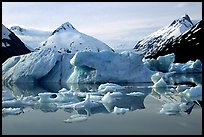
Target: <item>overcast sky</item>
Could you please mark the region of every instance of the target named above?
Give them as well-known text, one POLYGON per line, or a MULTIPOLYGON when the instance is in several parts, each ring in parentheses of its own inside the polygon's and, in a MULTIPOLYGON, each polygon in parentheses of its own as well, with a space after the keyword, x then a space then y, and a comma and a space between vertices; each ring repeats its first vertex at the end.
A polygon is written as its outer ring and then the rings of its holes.
POLYGON ((104 42, 115 49, 119 45, 124 44, 127 46, 124 48, 133 48, 137 41, 150 34, 160 28, 170 24, 173 20, 178 18, 185 14, 188 14, 192 20, 202 20, 202 2, 126 2, 60 2, 2 2, 2 23, 8 28, 14 25, 17 25, 28 28, 37 28, 37 29, 53 31, 62 24, 66 22, 70 22, 77 30, 88 35, 90 35, 104 42))

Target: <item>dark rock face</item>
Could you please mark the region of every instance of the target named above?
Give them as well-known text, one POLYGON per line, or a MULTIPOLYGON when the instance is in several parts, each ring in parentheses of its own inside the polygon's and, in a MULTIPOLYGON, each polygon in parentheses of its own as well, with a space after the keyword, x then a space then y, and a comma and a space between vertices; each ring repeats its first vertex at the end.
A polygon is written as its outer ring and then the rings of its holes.
POLYGON ((196 59, 200 59, 203 64, 203 51, 201 45, 202 45, 201 42, 202 30, 203 22, 202 20, 195 25, 188 31, 175 39, 172 39, 163 44, 165 44, 165 46, 161 46, 165 48, 162 48, 154 49, 154 52, 150 52, 149 54, 144 57, 147 58, 156 58, 159 56, 161 56, 172 53, 175 53, 175 62, 182 63, 184 63, 190 60, 195 61, 196 59))
POLYGON ((194 25, 190 19, 191 18, 187 15, 185 15, 175 20, 169 25, 165 27, 162 28, 146 37, 138 42, 134 47, 135 51, 139 51, 141 53, 145 55, 143 56, 151 56, 152 53, 162 49, 165 48, 166 44, 171 42, 171 41, 175 39, 187 31, 191 29, 194 25))
POLYGON ((2 46, 1 62, 3 63, 4 62, 10 57, 19 55, 26 54, 31 52, 25 45, 14 33, 10 31, 9 38, 11 39, 8 39, 2 38, 2 44, 6 45, 4 46, 2 46))

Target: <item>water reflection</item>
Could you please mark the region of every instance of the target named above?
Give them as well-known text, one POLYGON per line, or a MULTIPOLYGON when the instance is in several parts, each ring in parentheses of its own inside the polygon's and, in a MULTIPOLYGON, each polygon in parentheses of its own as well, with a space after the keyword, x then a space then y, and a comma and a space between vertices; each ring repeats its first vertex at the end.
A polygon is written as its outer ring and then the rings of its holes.
MULTIPOLYGON (((22 113, 26 112, 27 109, 36 110, 40 110, 45 113, 58 111, 60 109, 64 110, 65 113, 69 113, 72 115, 63 121, 69 123, 73 122, 86 121, 91 116, 95 114, 104 113, 114 113, 118 115, 133 111, 145 109, 144 99, 148 96, 152 97, 162 102, 163 105, 160 108, 160 113, 170 115, 177 115, 183 113, 187 114, 191 114, 192 110, 195 106, 201 107, 202 97, 199 93, 195 100, 195 98, 187 98, 182 94, 184 90, 190 89, 192 85, 190 86, 186 85, 179 87, 180 85, 170 88, 152 88, 152 83, 145 83, 125 84, 121 85, 123 90, 114 92, 108 92, 104 93, 98 91, 99 84, 76 84, 42 83, 38 84, 26 83, 12 85, 3 83, 2 101, 2 116, 4 117, 10 115, 18 115, 22 113)), ((196 76, 197 80, 195 85, 202 83, 200 81, 198 76, 196 76)), ((181 82, 177 76, 174 80, 176 84, 177 83, 181 82)), ((195 80, 191 79, 191 82, 195 82, 195 80)), ((196 88, 200 90, 200 87, 196 88)), ((180 77, 183 79, 185 77, 180 77)))

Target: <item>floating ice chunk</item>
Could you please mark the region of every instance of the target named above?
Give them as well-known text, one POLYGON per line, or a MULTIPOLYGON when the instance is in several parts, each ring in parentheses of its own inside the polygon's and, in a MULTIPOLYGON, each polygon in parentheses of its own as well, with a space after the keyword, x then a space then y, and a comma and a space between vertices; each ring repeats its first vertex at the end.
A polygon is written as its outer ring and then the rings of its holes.
POLYGON ((40 93, 38 94, 40 98, 39 101, 41 103, 47 103, 54 102, 54 101, 57 96, 57 94, 55 93, 46 92, 44 93, 40 93), (55 98, 52 98, 53 95, 55 98))
POLYGON ((2 101, 11 100, 15 99, 15 97, 9 92, 5 90, 3 90, 2 93, 2 101))
POLYGON ((195 104, 194 102, 187 102, 183 103, 185 102, 181 103, 176 102, 174 103, 168 103, 164 104, 162 110, 161 108, 160 113, 170 115, 174 115, 178 114, 182 112, 184 112, 188 114, 190 114, 195 104))
POLYGON ((103 96, 99 95, 94 95, 90 94, 90 100, 96 102, 101 102, 103 96))
POLYGON ((106 93, 109 92, 115 92, 119 91, 124 90, 124 87, 121 86, 117 84, 111 83, 107 83, 105 84, 101 84, 98 88, 98 92, 106 93))
POLYGON ((175 54, 173 53, 169 54, 168 54, 164 56, 160 56, 156 59, 143 59, 144 63, 144 65, 148 67, 150 70, 155 71, 168 72, 170 67, 174 61, 175 59, 175 54))
POLYGON ((70 101, 74 102, 78 102, 77 95, 76 97, 75 93, 70 90, 68 92, 68 90, 64 88, 58 91, 60 93, 57 93, 57 97, 53 100, 56 102, 62 102, 60 103, 66 102, 70 102, 70 101))
POLYGON ((174 72, 168 72, 166 73, 158 72, 156 73, 151 76, 151 79, 154 84, 158 82, 162 77, 163 79, 166 83, 171 83, 171 77, 176 73, 174 72))
POLYGON ((102 101, 103 103, 107 103, 110 104, 116 101, 122 97, 120 96, 122 96, 124 95, 120 92, 115 92, 111 93, 109 92, 107 93, 103 96, 102 101))
POLYGON ((113 113, 118 114, 124 114, 128 111, 130 110, 127 108, 120 108, 115 106, 113 112, 113 113))
POLYGON ((2 114, 3 116, 6 115, 18 115, 23 112, 20 108, 3 108, 2 110, 2 114))
POLYGON ((77 114, 70 116, 70 118, 66 120, 64 120, 64 122, 69 123, 76 122, 80 122, 85 121, 89 118, 88 117, 87 115, 80 114, 77 114))
POLYGON ((74 101, 78 101, 78 100, 74 93, 70 91, 63 89, 58 92, 60 93, 49 93, 51 92, 40 93, 38 94, 40 98, 39 101, 41 103, 59 103, 59 102, 61 103, 73 101, 76 102, 74 101))
POLYGON ((11 108, 9 107, 14 108, 19 108, 23 107, 23 104, 21 100, 18 100, 14 99, 12 100, 7 100, 2 102, 2 107, 5 108, 11 108))
POLYGON ((157 58, 158 62, 158 67, 159 71, 169 72, 168 71, 172 63, 174 62, 175 58, 175 54, 173 53, 169 54, 168 54, 164 56, 160 56, 157 58))
POLYGON ((178 85, 176 88, 177 92, 181 92, 185 90, 191 88, 189 86, 185 85, 178 85))
POLYGON ((185 103, 182 103, 179 105, 181 109, 181 111, 186 112, 188 114, 190 114, 195 104, 194 102, 189 102, 185 103))
POLYGON ((164 104, 162 109, 160 111, 161 114, 174 115, 178 114, 181 110, 180 106, 179 105, 181 104, 177 103, 166 103, 168 104, 164 104))
POLYGON ((156 73, 151 76, 151 81, 152 79, 153 83, 157 83, 161 78, 162 77, 160 72, 158 72, 156 73))
POLYGON ((189 61, 186 63, 178 63, 172 64, 169 70, 170 71, 176 71, 176 73, 189 73, 202 72, 202 64, 200 60, 198 58, 195 62, 193 61, 189 61))
POLYGON ((144 96, 145 94, 141 92, 132 92, 125 95, 134 96, 144 96))
POLYGON ((159 87, 166 88, 167 86, 167 84, 161 76, 160 80, 155 83, 154 84, 152 87, 159 87))
POLYGON ((90 98, 90 94, 86 94, 86 96, 85 100, 81 102, 75 103, 68 105, 64 105, 60 107, 63 108, 68 108, 79 109, 83 109, 95 107, 99 105, 99 103, 97 102, 91 101, 90 98))
POLYGON ((68 92, 70 90, 65 89, 67 88, 63 88, 58 91, 59 92, 68 92))
POLYGON ((202 100, 202 85, 198 84, 200 85, 198 85, 194 87, 189 88, 191 89, 187 89, 179 94, 179 95, 187 98, 191 100, 202 100))

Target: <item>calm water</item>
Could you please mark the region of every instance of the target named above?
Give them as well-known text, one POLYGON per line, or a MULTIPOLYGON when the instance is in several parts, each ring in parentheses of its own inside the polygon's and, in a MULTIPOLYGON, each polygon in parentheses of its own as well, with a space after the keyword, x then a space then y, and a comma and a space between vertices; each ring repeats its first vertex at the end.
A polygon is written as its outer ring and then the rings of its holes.
MULTIPOLYGON (((57 106, 62 106, 62 102, 48 103, 25 105, 25 104, 21 106, 23 113, 17 114, 6 114, 2 116, 2 135, 23 135, 25 134, 30 135, 59 135, 63 134, 72 135, 116 135, 179 135, 202 135, 202 107, 198 105, 193 105, 192 109, 188 109, 189 115, 187 112, 183 111, 176 112, 171 115, 165 114, 160 112, 164 104, 171 103, 184 103, 188 102, 179 96, 171 89, 156 90, 151 88, 152 83, 138 83, 125 85, 125 90, 120 94, 113 96, 114 100, 104 103, 99 102, 96 106, 87 106, 76 109, 67 108, 65 109, 57 106), (129 111, 115 113, 114 107, 128 109, 129 111), (74 121, 65 122, 68 119, 74 121), (75 116, 76 119, 72 118, 75 116)), ((60 89, 65 88, 76 93, 78 102, 83 102, 85 98, 85 94, 89 93, 92 95, 96 95, 95 98, 104 97, 105 93, 98 94, 97 90, 99 85, 81 84, 63 84, 49 83, 38 85, 34 85, 27 83, 16 85, 3 85, 3 90, 11 93, 19 99, 22 99, 29 96, 34 97, 38 96, 38 93, 51 92, 56 95, 60 89)), ((63 102, 65 104, 72 104, 77 102, 71 101, 63 102)), ((56 96, 52 96, 54 99, 56 96)))

